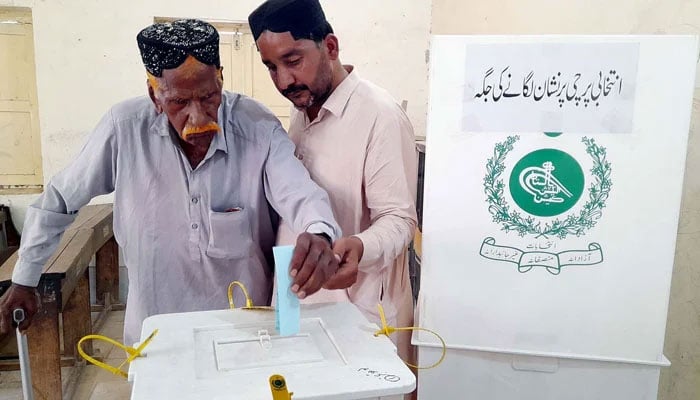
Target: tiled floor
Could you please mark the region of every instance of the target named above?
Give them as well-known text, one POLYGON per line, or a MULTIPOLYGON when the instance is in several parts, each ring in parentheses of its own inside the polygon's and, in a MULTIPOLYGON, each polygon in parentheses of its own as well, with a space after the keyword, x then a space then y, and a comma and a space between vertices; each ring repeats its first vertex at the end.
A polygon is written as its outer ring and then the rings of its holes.
MULTIPOLYGON (((130 384, 123 378, 93 365, 88 365, 83 368, 78 380, 72 399, 77 400, 128 400, 131 392, 130 384)), ((0 372, 0 400, 22 400, 21 377, 18 370, 10 372, 0 372)), ((99 333, 120 342, 122 342, 124 311, 112 311, 108 317, 99 333)), ((117 366, 125 360, 126 356, 122 350, 110 344, 100 341, 93 341, 93 345, 105 359, 106 364, 117 366)), ((62 377, 70 376, 71 368, 63 368, 62 377)), ((123 370, 128 370, 128 366, 124 366, 123 370)))

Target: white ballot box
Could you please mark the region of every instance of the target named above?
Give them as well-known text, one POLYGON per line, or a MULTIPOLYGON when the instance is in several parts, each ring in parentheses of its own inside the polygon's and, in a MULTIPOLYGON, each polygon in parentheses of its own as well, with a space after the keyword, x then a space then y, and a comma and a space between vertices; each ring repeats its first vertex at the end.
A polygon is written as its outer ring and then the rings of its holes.
POLYGON ((388 338, 382 335, 375 337, 377 326, 366 319, 355 306, 349 303, 302 305, 300 334, 283 337, 278 335, 275 329, 275 313, 270 311, 240 309, 158 315, 147 318, 143 323, 141 341, 156 329, 160 330, 141 356, 130 365, 129 380, 132 384, 132 400, 182 399, 273 400, 268 377, 276 374, 283 375, 294 400, 312 399, 346 400, 375 399, 412 392, 416 385, 415 376, 396 354, 396 348, 388 338))

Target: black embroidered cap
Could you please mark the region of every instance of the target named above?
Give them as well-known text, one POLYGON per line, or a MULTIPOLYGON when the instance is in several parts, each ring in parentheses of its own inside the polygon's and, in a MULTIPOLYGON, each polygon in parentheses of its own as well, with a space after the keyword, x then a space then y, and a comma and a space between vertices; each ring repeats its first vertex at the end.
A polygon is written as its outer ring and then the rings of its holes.
POLYGON ((211 24, 200 20, 192 19, 184 19, 168 23, 156 23, 142 30, 137 36, 137 40, 143 63, 148 72, 157 77, 161 77, 164 69, 178 68, 190 54, 204 64, 220 67, 219 46, 219 34, 211 24))

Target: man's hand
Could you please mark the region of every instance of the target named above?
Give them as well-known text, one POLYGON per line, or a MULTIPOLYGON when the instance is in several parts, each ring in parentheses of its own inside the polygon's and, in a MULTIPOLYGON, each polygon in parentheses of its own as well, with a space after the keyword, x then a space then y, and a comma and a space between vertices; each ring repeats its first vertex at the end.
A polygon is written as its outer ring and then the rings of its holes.
POLYGON ((363 254, 364 248, 362 241, 356 236, 342 238, 335 242, 333 249, 334 253, 341 258, 340 267, 336 273, 323 285, 323 288, 331 290, 334 289, 344 289, 353 285, 357 280, 359 264, 363 254))
POLYGON ((298 297, 302 299, 318 291, 323 285, 338 269, 338 260, 335 256, 328 241, 321 236, 308 233, 302 233, 297 240, 292 259, 289 272, 294 281, 291 289, 298 297))
POLYGON ((21 331, 26 331, 30 325, 32 318, 39 309, 40 300, 36 288, 19 285, 13 283, 4 295, 0 299, 0 336, 4 336, 11 331, 13 324, 13 311, 19 308, 23 309, 25 313, 25 319, 19 326, 21 331))

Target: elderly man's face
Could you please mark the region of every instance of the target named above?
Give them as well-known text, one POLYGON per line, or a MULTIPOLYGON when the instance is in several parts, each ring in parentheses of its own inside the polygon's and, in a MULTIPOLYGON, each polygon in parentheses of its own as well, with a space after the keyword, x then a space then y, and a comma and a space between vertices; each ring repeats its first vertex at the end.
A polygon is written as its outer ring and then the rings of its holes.
POLYGON ((174 69, 163 70, 162 78, 150 79, 149 92, 154 103, 159 111, 165 112, 170 123, 184 141, 192 145, 203 144, 207 145, 220 129, 217 123, 218 111, 222 97, 222 82, 220 71, 214 66, 204 64, 189 56, 182 65, 174 69))
POLYGON ((328 37, 318 45, 313 40, 295 40, 289 32, 279 33, 264 31, 256 42, 263 62, 267 67, 274 83, 280 93, 286 97, 299 109, 305 109, 315 104, 322 103, 330 95, 332 88, 332 75, 331 60, 335 55, 329 54, 328 37))

